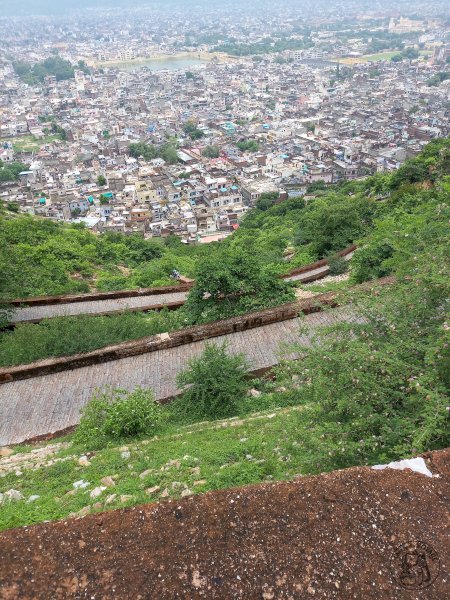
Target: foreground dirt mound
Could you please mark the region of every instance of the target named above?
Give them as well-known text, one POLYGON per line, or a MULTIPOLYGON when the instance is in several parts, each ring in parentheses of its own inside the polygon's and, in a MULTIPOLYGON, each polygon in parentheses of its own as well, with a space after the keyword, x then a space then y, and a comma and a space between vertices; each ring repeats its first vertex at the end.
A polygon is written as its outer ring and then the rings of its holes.
POLYGON ((450 450, 430 454, 426 461, 434 477, 408 471, 355 468, 315 477, 302 478, 290 483, 267 484, 217 492, 185 499, 121 510, 65 521, 7 531, 0 534, 0 596, 2 600, 39 598, 140 599, 210 598, 233 599, 344 599, 441 600, 450 597, 449 568, 450 543, 447 529, 450 489, 450 450))

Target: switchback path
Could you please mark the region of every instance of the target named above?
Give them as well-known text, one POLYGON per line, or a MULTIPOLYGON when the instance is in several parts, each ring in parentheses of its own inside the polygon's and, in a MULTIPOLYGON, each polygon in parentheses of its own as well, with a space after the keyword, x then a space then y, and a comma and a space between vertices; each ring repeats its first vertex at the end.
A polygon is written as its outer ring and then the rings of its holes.
MULTIPOLYGON (((153 388, 158 400, 168 399, 177 393, 176 376, 192 357, 199 355, 207 342, 203 340, 179 346, 52 374, 6 383, 0 386, 0 446, 19 443, 31 438, 59 431, 78 423, 80 411, 92 395, 95 389, 109 385, 131 390, 138 386, 153 388)), ((312 313, 304 316, 214 338, 215 343, 227 342, 230 353, 245 353, 252 372, 278 364, 280 356, 280 345, 301 342, 307 345, 320 327, 344 321, 349 322, 360 321, 351 308, 343 307, 329 311, 312 313), (299 325, 308 327, 308 333, 299 333, 299 325)))
POLYGON ((89 315, 109 314, 129 310, 147 310, 164 305, 169 306, 176 303, 184 303, 187 296, 187 292, 175 292, 156 295, 148 295, 113 299, 93 300, 88 301, 59 304, 52 304, 39 306, 26 306, 15 310, 12 319, 12 323, 25 322, 36 322, 46 318, 66 316, 76 316, 84 314, 89 315))
MULTIPOLYGON (((328 264, 326 264, 316 268, 299 274, 291 275, 283 277, 286 281, 296 281, 305 282, 318 280, 328 275, 329 273, 329 268, 328 264)), ((348 254, 343 256, 344 260, 349 261, 353 255, 354 251, 348 254)))
MULTIPOLYGON (((16 308, 11 319, 11 323, 28 322, 38 322, 43 319, 64 316, 74 316, 84 314, 95 315, 119 313, 128 310, 136 311, 140 310, 144 311, 165 306, 174 306, 184 303, 187 297, 188 291, 174 291, 169 293, 165 292, 157 294, 151 293, 127 297, 102 299, 68 302, 59 302, 26 306, 16 308)), ((311 282, 325 277, 330 272, 327 264, 315 267, 315 262, 311 267, 305 266, 303 272, 282 277, 288 281, 311 282)), ((353 256, 354 250, 342 256, 348 261, 353 256)))

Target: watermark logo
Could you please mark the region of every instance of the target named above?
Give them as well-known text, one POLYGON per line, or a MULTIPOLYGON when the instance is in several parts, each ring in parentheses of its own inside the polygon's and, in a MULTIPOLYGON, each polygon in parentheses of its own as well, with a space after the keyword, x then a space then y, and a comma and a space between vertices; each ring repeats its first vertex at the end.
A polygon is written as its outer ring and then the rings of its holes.
POLYGON ((393 572, 394 578, 399 585, 406 589, 415 590, 426 588, 434 582, 440 570, 440 560, 438 554, 431 545, 419 540, 413 540, 405 543, 401 544, 394 549, 393 572))

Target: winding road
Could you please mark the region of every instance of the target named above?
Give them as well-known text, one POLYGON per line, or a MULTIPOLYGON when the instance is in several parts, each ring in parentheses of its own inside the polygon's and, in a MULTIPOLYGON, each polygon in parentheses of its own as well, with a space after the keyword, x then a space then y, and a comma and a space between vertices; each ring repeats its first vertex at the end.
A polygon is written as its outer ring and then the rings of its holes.
MULTIPOLYGON (((96 389, 109 385, 131 390, 139 386, 152 388, 158 401, 177 395, 176 376, 185 367, 188 361, 202 352, 207 341, 203 340, 184 345, 70 370, 7 383, 0 385, 0 446, 19 443, 35 437, 59 431, 78 423, 81 410, 96 389)), ((245 353, 252 372, 268 368, 278 363, 283 345, 298 342, 308 345, 312 337, 321 327, 344 321, 349 322, 359 321, 350 308, 342 307, 327 311, 319 312, 214 338, 215 343, 227 342, 229 353, 245 353)))
MULTIPOLYGON (((188 291, 156 294, 152 293, 127 297, 90 300, 62 303, 58 302, 41 305, 35 305, 23 306, 16 309, 11 319, 11 323, 30 322, 38 322, 43 319, 65 316, 75 316, 83 314, 91 315, 112 314, 127 311, 146 311, 165 306, 174 307, 181 305, 186 299, 188 291)), ((288 281, 315 281, 329 274, 329 268, 326 264, 321 266, 312 268, 298 274, 290 275, 283 277, 288 281)), ((350 260, 354 252, 350 252, 344 256, 345 260, 350 260)))

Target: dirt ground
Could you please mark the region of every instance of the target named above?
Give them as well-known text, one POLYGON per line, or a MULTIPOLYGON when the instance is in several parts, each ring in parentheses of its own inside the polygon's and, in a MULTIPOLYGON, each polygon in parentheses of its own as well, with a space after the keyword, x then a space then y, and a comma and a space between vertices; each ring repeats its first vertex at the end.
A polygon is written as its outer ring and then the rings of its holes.
POLYGON ((448 528, 450 486, 450 449, 426 455, 433 478, 406 470, 355 468, 313 477, 303 477, 288 483, 273 483, 215 492, 182 500, 142 506, 0 533, 0 599, 7 600, 86 598, 93 599, 246 599, 440 600, 450 597, 449 569, 450 540, 448 528))

